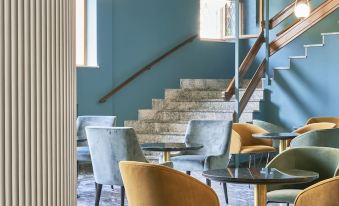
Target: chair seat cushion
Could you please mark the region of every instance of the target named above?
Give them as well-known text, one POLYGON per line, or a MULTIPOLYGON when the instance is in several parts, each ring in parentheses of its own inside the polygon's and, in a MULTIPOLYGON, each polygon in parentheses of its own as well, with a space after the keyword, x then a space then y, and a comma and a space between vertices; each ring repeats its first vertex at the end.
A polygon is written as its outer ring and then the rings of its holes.
POLYGON ((242 146, 240 150, 240 153, 253 153, 270 152, 275 152, 275 148, 270 146, 262 145, 255 145, 251 146, 242 146))
POLYGON ((77 147, 77 160, 80 161, 91 161, 90 153, 89 148, 90 147, 84 146, 80 146, 82 147, 77 147))
POLYGON ((175 156, 171 158, 171 160, 173 163, 173 168, 183 171, 203 171, 206 157, 203 155, 178 155, 180 156, 175 156))
POLYGON ((272 202, 278 202, 291 203, 293 204, 297 196, 302 190, 296 189, 280 189, 282 190, 277 190, 271 191, 267 193, 267 201, 272 202))

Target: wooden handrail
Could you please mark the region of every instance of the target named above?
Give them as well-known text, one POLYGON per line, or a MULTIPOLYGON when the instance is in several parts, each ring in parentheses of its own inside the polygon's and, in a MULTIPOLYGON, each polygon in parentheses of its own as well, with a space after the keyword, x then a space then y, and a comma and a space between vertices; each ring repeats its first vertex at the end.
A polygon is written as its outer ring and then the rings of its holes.
MULTIPOLYGON (((263 30, 254 44, 251 48, 242 62, 239 68, 239 79, 243 78, 243 77, 247 72, 250 66, 253 62, 261 47, 265 41, 263 30)), ((235 79, 233 78, 227 88, 225 94, 224 98, 228 100, 229 99, 231 98, 234 93, 235 83, 235 79)))
POLYGON ((294 13, 294 2, 290 4, 285 8, 279 12, 273 17, 270 20, 269 25, 270 29, 272 29, 276 27, 278 25, 288 17, 294 13))
POLYGON ((239 110, 239 116, 241 115, 249 101, 254 92, 261 80, 265 72, 266 66, 266 60, 264 59, 259 66, 256 72, 252 78, 242 97, 240 101, 239 110))
POLYGON ((301 19, 297 19, 294 21, 282 30, 276 34, 277 37, 284 33, 292 27, 301 21, 301 19))
POLYGON ((270 43, 270 55, 272 55, 281 49, 313 26, 330 14, 334 11, 339 7, 339 0, 328 0, 324 2, 314 10, 311 12, 310 16, 306 18, 301 20, 297 23, 295 24, 283 33, 278 36, 275 40, 270 43))
POLYGON ((99 103, 103 103, 105 102, 111 97, 119 91, 126 86, 132 81, 138 77, 145 72, 149 70, 154 66, 167 57, 182 47, 186 45, 196 39, 198 36, 199 35, 195 34, 171 49, 159 57, 154 60, 150 63, 142 68, 136 72, 123 82, 116 87, 114 88, 108 93, 104 96, 100 98, 99 103))

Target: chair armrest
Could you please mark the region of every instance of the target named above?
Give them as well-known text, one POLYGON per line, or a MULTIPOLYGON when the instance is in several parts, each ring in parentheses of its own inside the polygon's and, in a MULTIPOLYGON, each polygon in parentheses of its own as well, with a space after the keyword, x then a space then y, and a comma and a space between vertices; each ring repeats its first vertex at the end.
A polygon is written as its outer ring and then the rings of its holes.
POLYGON ((241 137, 236 131, 232 130, 231 140, 230 147, 230 154, 239 154, 241 149, 242 143, 241 137))
POLYGON ((204 168, 205 170, 216 169, 223 169, 227 168, 228 164, 230 160, 230 154, 228 153, 224 154, 215 156, 207 156, 207 158, 205 160, 204 168))

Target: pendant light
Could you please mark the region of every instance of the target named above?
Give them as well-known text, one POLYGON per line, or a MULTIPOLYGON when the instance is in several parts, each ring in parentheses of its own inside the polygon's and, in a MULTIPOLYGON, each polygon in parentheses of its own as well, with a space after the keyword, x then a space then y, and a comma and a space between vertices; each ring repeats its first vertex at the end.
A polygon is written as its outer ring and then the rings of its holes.
POLYGON ((310 9, 309 0, 296 0, 295 2, 295 6, 294 11, 297 18, 305 18, 309 16, 310 14, 310 9))

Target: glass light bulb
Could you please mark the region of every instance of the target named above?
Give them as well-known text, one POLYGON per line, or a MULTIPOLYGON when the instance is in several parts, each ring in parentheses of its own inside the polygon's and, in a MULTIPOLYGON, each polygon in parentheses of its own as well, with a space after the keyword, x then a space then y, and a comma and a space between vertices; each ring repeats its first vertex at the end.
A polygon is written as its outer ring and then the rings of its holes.
POLYGON ((305 18, 309 16, 310 14, 310 9, 309 5, 307 1, 297 1, 295 6, 295 10, 294 11, 297 18, 305 18))

